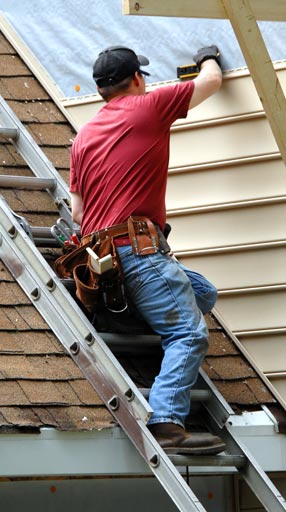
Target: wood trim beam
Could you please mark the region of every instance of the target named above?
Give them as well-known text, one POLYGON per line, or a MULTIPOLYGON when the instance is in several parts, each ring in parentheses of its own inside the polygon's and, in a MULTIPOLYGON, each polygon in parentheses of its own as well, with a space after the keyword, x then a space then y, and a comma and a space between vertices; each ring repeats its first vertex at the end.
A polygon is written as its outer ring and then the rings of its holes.
MULTIPOLYGON (((218 19, 227 19, 228 15, 221 0, 200 0, 200 3, 195 0, 164 0, 160 1, 156 0, 122 0, 122 4, 123 14, 128 15, 158 16, 179 17, 218 19)), ((256 19, 267 21, 286 21, 286 4, 285 0, 250 0, 250 5, 256 19)))
POLYGON ((257 91, 263 106, 278 147, 280 151, 283 160, 286 166, 286 100, 281 86, 259 28, 252 9, 250 0, 222 0, 225 9, 239 43, 257 91))

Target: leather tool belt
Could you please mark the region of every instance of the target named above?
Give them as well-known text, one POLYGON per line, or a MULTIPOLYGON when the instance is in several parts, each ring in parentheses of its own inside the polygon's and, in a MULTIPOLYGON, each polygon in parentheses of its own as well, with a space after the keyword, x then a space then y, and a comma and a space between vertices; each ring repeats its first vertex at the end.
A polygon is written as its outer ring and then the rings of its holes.
POLYGON ((55 268, 59 276, 65 278, 73 276, 76 284, 76 295, 88 312, 93 313, 96 311, 98 304, 103 302, 108 310, 114 313, 121 313, 127 309, 127 304, 124 293, 123 280, 123 275, 115 243, 118 238, 128 236, 131 244, 133 253, 139 256, 155 253, 159 251, 159 239, 158 232, 155 226, 148 218, 144 217, 133 216, 129 218, 127 222, 109 227, 84 236, 81 241, 80 247, 73 248, 67 253, 57 259, 55 263, 55 268), (101 274, 97 274, 91 264, 90 256, 86 250, 87 247, 91 247, 99 259, 111 254, 112 258, 112 268, 101 274))
POLYGON ((147 217, 131 216, 126 223, 111 226, 87 235, 82 238, 82 244, 90 243, 93 244, 97 242, 102 242, 108 238, 115 239, 128 235, 133 253, 137 255, 145 255, 158 252, 159 248, 159 241, 158 232, 154 224, 147 217))

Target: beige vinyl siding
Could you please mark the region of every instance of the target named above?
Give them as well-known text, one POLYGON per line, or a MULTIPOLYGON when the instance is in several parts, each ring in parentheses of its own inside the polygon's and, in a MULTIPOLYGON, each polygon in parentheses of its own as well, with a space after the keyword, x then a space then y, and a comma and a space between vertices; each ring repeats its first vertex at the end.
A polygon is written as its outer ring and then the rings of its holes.
MULTIPOLYGON (((247 68, 226 73, 222 90, 189 113, 187 118, 174 123, 171 133, 171 151, 166 201, 168 221, 172 226, 170 243, 178 258, 189 267, 204 274, 217 286, 219 294, 215 310, 242 344, 249 355, 281 395, 282 401, 286 402, 286 199, 286 169, 247 68)), ((103 102, 96 95, 81 99, 64 99, 63 104, 78 125, 82 124, 102 106, 103 102)), ((284 90, 286 90, 286 62, 275 63, 277 75, 284 90)), ((165 84, 154 84, 151 89, 165 84)))
MULTIPOLYGON (((228 76, 220 92, 189 113, 187 120, 178 120, 172 129, 171 142, 171 154, 167 196, 168 221, 173 228, 169 239, 178 258, 189 267, 204 274, 217 286, 219 294, 215 309, 243 345, 251 358, 265 374, 284 400, 286 400, 286 187, 286 171, 251 78, 239 71, 228 76)), ((280 63, 276 71, 285 92, 286 86, 285 64, 280 63)))
POLYGON ((170 210, 185 208, 203 205, 210 205, 223 204, 271 197, 279 197, 286 185, 285 166, 281 159, 276 159, 271 158, 271 160, 253 161, 240 161, 237 165, 235 162, 224 166, 216 164, 203 168, 187 167, 183 169, 171 169, 169 173, 167 189, 167 203, 170 210), (271 179, 268 178, 271 172, 271 179))
POLYGON ((227 161, 245 157, 251 157, 258 154, 277 152, 277 146, 270 128, 265 118, 246 116, 235 121, 221 120, 217 123, 208 124, 208 123, 188 127, 188 129, 177 129, 172 133, 171 142, 171 149, 170 168, 188 166, 190 162, 190 158, 193 165, 200 165, 209 162, 216 162, 227 161), (190 134, 192 139, 190 142, 190 134))
POLYGON ((254 356, 257 363, 264 373, 271 375, 272 373, 274 380, 274 374, 285 371, 286 350, 285 335, 279 334, 279 330, 276 332, 262 334, 256 333, 255 336, 252 332, 252 336, 245 336, 241 335, 240 338, 246 348, 252 357, 254 356))
MULTIPOLYGON (((285 311, 281 306, 283 301, 285 305, 286 295, 286 291, 278 287, 270 287, 259 290, 258 288, 253 291, 246 289, 241 291, 231 290, 230 293, 224 294, 220 293, 217 308, 223 317, 226 319, 231 330, 239 336, 240 331, 254 331, 258 329, 268 330, 272 329, 283 328, 285 320, 285 311)), ((255 360, 255 351, 252 352, 255 360)))
POLYGON ((211 281, 213 281, 220 290, 238 290, 242 288, 251 288, 255 280, 255 287, 262 287, 274 285, 278 285, 281 281, 286 282, 286 247, 273 244, 268 245, 254 246, 250 248, 241 246, 234 250, 226 251, 220 250, 207 252, 202 254, 192 253, 181 256, 181 260, 186 266, 191 267, 196 271, 208 276, 211 281))
POLYGON ((207 249, 220 247, 258 243, 269 241, 272 242, 282 239, 285 233, 285 216, 281 214, 284 205, 282 201, 261 203, 255 201, 250 205, 237 204, 230 208, 228 205, 221 205, 221 207, 204 209, 201 211, 193 209, 187 209, 178 213, 173 211, 168 216, 168 220, 174 229, 170 238, 172 245, 176 251, 185 251, 191 249, 207 249))

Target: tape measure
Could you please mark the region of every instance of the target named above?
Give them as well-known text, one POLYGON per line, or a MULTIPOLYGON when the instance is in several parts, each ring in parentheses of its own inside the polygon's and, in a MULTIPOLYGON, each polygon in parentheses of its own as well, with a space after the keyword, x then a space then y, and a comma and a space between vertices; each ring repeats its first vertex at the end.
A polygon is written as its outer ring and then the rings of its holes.
POLYGON ((177 67, 177 78, 182 79, 191 79, 196 77, 199 73, 199 69, 197 65, 193 63, 194 64, 190 64, 177 67))

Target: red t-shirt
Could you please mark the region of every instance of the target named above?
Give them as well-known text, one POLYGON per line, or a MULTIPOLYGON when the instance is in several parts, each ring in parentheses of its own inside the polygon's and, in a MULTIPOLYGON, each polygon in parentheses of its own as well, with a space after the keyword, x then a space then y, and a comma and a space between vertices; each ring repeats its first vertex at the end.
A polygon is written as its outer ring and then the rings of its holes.
POLYGON ((70 192, 80 192, 83 203, 83 217, 80 232, 84 235, 106 227, 126 221, 130 215, 143 215, 148 217, 163 229, 166 221, 165 197, 169 156, 170 125, 177 119, 186 117, 194 86, 193 81, 158 88, 147 94, 116 97, 106 104, 91 121, 84 125, 75 138, 71 152, 70 192))

